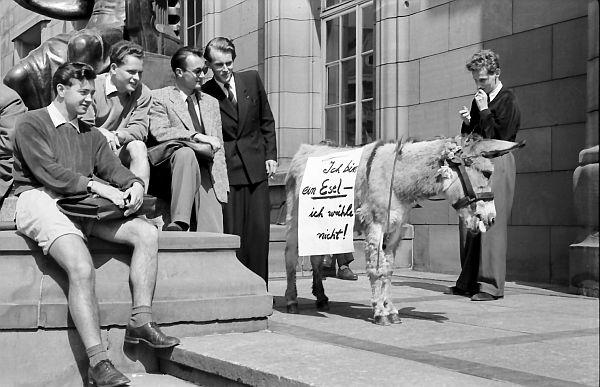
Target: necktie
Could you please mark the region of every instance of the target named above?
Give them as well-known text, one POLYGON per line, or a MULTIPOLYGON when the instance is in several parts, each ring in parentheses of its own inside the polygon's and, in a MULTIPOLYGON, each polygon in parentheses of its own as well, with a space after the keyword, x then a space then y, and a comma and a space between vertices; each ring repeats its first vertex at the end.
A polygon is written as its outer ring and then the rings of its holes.
POLYGON ((228 83, 224 83, 224 85, 228 92, 227 95, 227 97, 234 107, 238 105, 237 104, 230 84, 228 83))
POLYGON ((186 100, 188 109, 195 131, 199 133, 204 133, 203 127, 202 126, 198 118, 198 114, 196 112, 192 98, 193 95, 189 96, 188 96, 186 100))

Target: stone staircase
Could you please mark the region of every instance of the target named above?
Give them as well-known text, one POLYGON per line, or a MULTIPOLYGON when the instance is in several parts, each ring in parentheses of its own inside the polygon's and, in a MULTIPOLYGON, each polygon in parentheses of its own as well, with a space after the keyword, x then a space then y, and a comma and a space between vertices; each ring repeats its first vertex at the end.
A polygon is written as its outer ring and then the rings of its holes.
MULTIPOLYGON (((35 244, 14 230, 0 231, 0 348, 0 385, 81 386, 87 372, 87 358, 79 337, 70 320, 66 298, 67 280, 63 271, 51 258, 44 256, 35 244)), ((218 333, 253 332, 266 329, 268 316, 272 313, 272 296, 267 293, 265 283, 236 259, 235 250, 239 244, 239 237, 226 234, 161 232, 159 239, 159 271, 153 307, 154 318, 168 334, 185 337, 218 333)), ((112 361, 121 369, 130 374, 160 372, 157 354, 142 346, 124 345, 124 329, 130 313, 131 300, 128 280, 130 251, 124 246, 107 243, 91 238, 88 244, 96 263, 96 293, 99 301, 102 336, 112 361)))

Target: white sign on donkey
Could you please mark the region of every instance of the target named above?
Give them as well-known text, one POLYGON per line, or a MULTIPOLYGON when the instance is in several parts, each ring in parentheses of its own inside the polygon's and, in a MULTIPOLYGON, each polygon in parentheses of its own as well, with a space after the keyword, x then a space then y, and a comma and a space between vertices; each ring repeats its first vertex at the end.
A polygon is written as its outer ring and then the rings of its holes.
POLYGON ((298 212, 298 254, 302 256, 345 253, 354 251, 353 235, 355 211, 354 204, 354 188, 356 175, 362 152, 362 147, 351 150, 319 157, 308 157, 300 189, 298 212))

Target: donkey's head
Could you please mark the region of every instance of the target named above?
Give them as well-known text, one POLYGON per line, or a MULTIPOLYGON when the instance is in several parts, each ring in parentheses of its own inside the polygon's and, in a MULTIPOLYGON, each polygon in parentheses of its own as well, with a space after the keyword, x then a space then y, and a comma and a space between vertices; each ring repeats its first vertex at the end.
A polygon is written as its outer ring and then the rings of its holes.
POLYGON ((491 178, 494 168, 492 158, 501 156, 517 148, 521 147, 525 144, 507 141, 483 139, 479 137, 465 137, 457 136, 454 140, 446 142, 440 162, 441 166, 437 173, 443 184, 443 193, 457 211, 460 217, 469 230, 474 233, 485 232, 492 226, 495 220, 496 213, 491 186, 491 178))

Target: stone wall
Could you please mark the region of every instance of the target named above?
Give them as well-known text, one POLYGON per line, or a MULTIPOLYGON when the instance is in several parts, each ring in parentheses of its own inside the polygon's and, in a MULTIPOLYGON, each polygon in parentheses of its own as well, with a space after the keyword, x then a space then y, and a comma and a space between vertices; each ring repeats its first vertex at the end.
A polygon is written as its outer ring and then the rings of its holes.
POLYGON ((232 39, 236 47, 237 56, 235 70, 240 71, 250 69, 258 70, 264 82, 264 56, 265 6, 265 0, 204 0, 203 5, 203 39, 205 44, 211 39, 217 36, 224 36, 232 39))
POLYGON ((303 143, 318 143, 322 138, 321 124, 322 116, 322 100, 321 96, 323 77, 320 42, 318 38, 320 26, 319 11, 320 0, 271 0, 266 2, 265 44, 266 48, 265 53, 266 88, 277 126, 279 161, 282 170, 286 170, 299 145, 303 143))
MULTIPOLYGON (((527 141, 527 146, 515 154, 517 162, 517 178, 514 205, 509 229, 508 278, 514 280, 566 284, 568 280, 568 246, 575 240, 580 229, 573 215, 571 178, 578 161, 578 151, 598 141, 586 135, 587 1, 548 2, 541 0, 497 0, 484 2, 472 0, 433 1, 417 0, 402 2, 391 0, 378 0, 377 4, 378 50, 378 107, 379 127, 383 138, 446 136, 459 134, 460 122, 457 112, 462 105, 469 106, 474 92, 473 80, 464 66, 468 57, 480 48, 490 48, 501 55, 503 85, 514 89, 522 110, 522 124, 518 139, 527 141)), ((424 203, 424 208, 413 210, 411 221, 415 226, 415 258, 417 269, 455 273, 459 271, 457 217, 445 202, 424 203)))

